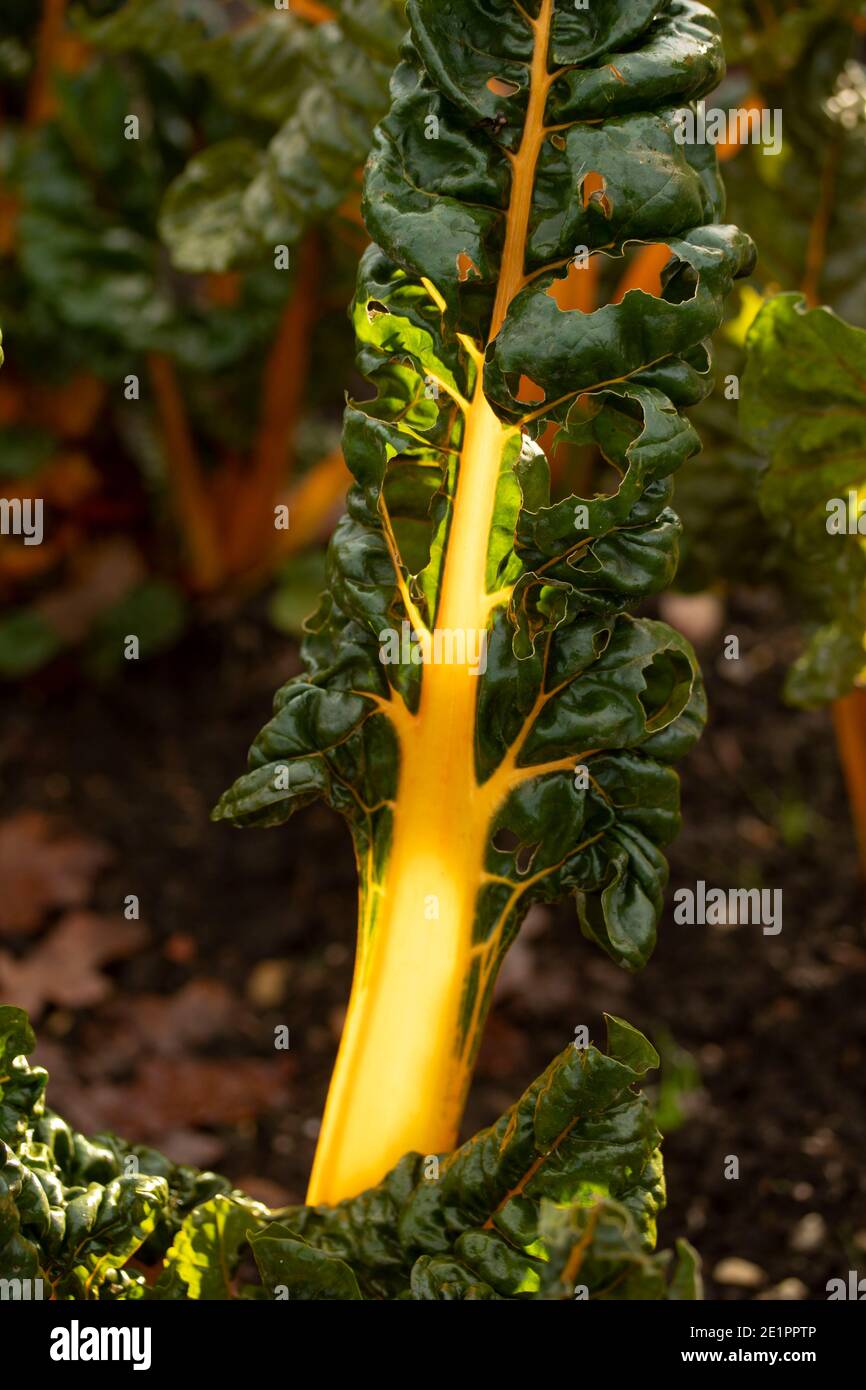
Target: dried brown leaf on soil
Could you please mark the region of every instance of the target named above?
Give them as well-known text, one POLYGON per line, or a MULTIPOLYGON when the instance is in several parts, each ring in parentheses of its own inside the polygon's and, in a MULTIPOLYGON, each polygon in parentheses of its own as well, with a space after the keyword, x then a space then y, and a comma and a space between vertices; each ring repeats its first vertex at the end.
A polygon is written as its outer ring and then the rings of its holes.
POLYGON ((138 1062, 142 1055, 178 1056, 190 1049, 229 1034, 236 1035, 244 1020, 242 1007, 229 988, 217 979, 202 978, 193 980, 171 995, 144 994, 119 996, 85 1020, 82 1038, 84 1045, 83 1065, 85 1074, 92 1078, 116 1075, 138 1062))
POLYGON ((286 1107, 290 1099, 290 1085, 296 1065, 291 1058, 268 1060, 251 1058, 221 1059, 151 1057, 144 1060, 129 1083, 97 1082, 75 1092, 71 1090, 64 1096, 64 1113, 78 1128, 91 1133, 105 1128, 122 1134, 133 1142, 147 1142, 162 1147, 164 1136, 197 1127, 240 1126, 270 1109, 286 1107))
POLYGON ((0 996, 6 1002, 26 1010, 34 1021, 38 1021, 47 1003, 73 1008, 85 1008, 98 1003, 112 994, 113 984, 100 968, 106 964, 134 954, 143 946, 148 934, 142 924, 113 916, 104 916, 85 911, 68 913, 23 959, 16 959, 6 952, 0 952, 0 996))
POLYGON ((82 907, 88 900, 96 878, 112 857, 108 846, 94 837, 66 828, 56 819, 36 810, 25 810, 0 821, 0 934, 30 933, 38 929, 52 909, 82 907))

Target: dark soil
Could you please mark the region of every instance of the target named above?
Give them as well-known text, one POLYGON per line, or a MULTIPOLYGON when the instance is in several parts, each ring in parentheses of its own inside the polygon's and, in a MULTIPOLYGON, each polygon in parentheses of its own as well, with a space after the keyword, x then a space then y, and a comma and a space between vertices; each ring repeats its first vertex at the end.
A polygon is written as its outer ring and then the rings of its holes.
MULTIPOLYGON (((505 966, 466 1119, 466 1133, 493 1119, 586 1022, 599 1042, 603 1009, 624 1016, 664 1047, 663 1113, 681 1112, 664 1145, 670 1204, 662 1220, 662 1243, 686 1233, 703 1253, 710 1297, 752 1298, 787 1281, 790 1296, 824 1298, 826 1281, 866 1264, 866 1126, 862 1079, 866 1062, 866 943, 863 936, 863 899, 829 714, 790 711, 778 691, 795 639, 768 599, 737 601, 724 629, 739 634, 743 658, 732 664, 703 653, 712 706, 710 730, 683 769, 684 830, 671 853, 671 884, 783 888, 784 928, 774 937, 757 927, 675 925, 670 895, 655 956, 640 977, 626 976, 581 937, 572 906, 534 911, 505 966), (734 1256, 758 1267, 752 1288, 713 1279, 719 1263, 734 1256), (724 1176, 732 1155, 739 1160, 739 1179, 724 1176)), ((114 862, 96 886, 93 908, 116 913, 127 894, 138 894, 148 947, 112 969, 116 997, 92 1013, 50 1007, 40 1026, 54 1106, 83 1126, 99 1109, 102 1043, 142 995, 172 995, 194 979, 220 980, 236 1000, 236 1014, 197 1050, 207 1057, 271 1059, 275 1026, 291 1028, 289 1105, 226 1125, 186 1130, 166 1120, 165 1146, 176 1158, 206 1160, 268 1200, 301 1199, 351 979, 356 875, 348 836, 338 818, 322 807, 310 808, 283 830, 239 832, 208 823, 208 809, 242 766, 246 747, 267 715, 273 689, 298 667, 296 652, 254 616, 200 629, 171 655, 127 669, 114 685, 94 689, 64 667, 1 696, 0 816, 28 807, 52 812, 109 844, 114 862)), ((131 1065, 105 1056, 104 1074, 121 1087, 131 1065)), ((125 1131, 144 1132, 132 1101, 125 1131)))

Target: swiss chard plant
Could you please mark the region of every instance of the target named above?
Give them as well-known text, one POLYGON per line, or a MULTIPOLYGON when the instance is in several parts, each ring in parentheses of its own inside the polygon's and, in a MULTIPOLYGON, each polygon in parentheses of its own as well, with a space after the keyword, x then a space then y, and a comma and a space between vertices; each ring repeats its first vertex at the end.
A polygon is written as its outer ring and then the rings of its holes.
POLYGON ((355 480, 328 554, 328 589, 304 645, 307 671, 277 693, 275 714, 252 747, 249 770, 222 799, 214 815, 242 825, 276 825, 319 796, 344 814, 354 835, 360 886, 358 948, 352 995, 310 1184, 310 1201, 336 1202, 376 1183, 405 1152, 438 1153, 454 1143, 497 970, 530 904, 574 895, 582 932, 628 969, 642 966, 652 950, 666 881, 663 847, 678 825, 678 781, 672 766, 697 737, 705 714, 701 680, 689 645, 669 627, 628 611, 669 582, 676 568, 679 524, 671 507, 672 475, 699 447, 683 411, 711 389, 708 345, 733 280, 752 268, 749 237, 720 222, 723 195, 713 150, 677 140, 677 111, 716 85, 724 65, 716 20, 698 3, 598 3, 585 13, 568 4, 409 1, 410 42, 392 81, 392 109, 377 131, 365 178, 364 216, 375 243, 362 259, 353 311, 360 366, 376 393, 347 407, 342 447, 355 480), (571 261, 622 257, 632 242, 671 248, 660 297, 636 290, 590 314, 559 307, 571 261), (552 501, 541 433, 551 424, 571 440, 595 443, 609 466, 609 490, 552 501))
POLYGON ((576 1038, 495 1126, 454 1147, 497 970, 530 904, 573 895, 582 933, 628 970, 642 967, 652 950, 668 872, 663 851, 679 824, 677 762, 699 735, 706 711, 701 680, 690 645, 669 627, 632 611, 673 578, 680 525, 672 508, 672 476, 699 448, 684 411, 712 389, 709 344, 731 285, 754 261, 750 238, 723 222, 723 194, 713 150, 680 142, 678 114, 717 83, 724 65, 716 19, 694 0, 600 0, 585 12, 562 0, 408 0, 410 31, 365 176, 364 218, 375 241, 361 261, 353 310, 359 365, 374 394, 347 405, 342 446, 354 481, 328 553, 328 590, 308 627, 304 674, 283 687, 242 775, 213 813, 239 825, 277 825, 318 797, 347 817, 360 874, 358 945, 352 995, 305 1206, 269 1212, 211 1175, 198 1175, 106 1136, 84 1141, 44 1108, 45 1073, 26 1062, 33 1038, 18 1009, 0 1014, 0 1271, 48 1281, 58 1298, 693 1298, 700 1294, 693 1251, 654 1255, 655 1217, 664 1195, 656 1125, 635 1085, 658 1058, 645 1038, 610 1017, 606 1053, 576 1038), (571 307, 574 275, 595 264, 623 265, 634 248, 666 248, 660 294, 635 289, 591 312, 571 307), (605 464, 588 495, 552 498, 545 441, 593 446, 605 464))

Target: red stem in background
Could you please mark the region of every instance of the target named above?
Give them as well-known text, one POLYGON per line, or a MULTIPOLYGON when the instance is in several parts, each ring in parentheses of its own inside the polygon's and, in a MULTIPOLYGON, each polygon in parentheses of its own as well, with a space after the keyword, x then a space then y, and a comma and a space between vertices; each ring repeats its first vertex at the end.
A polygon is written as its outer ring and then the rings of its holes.
POLYGON ((310 357, 310 338, 316 315, 318 294, 319 248, 314 236, 309 236, 300 247, 293 294, 285 307, 263 374, 260 425, 251 473, 241 497, 229 544, 229 564, 233 570, 242 571, 258 565, 275 548, 274 508, 281 489, 291 471, 293 437, 308 381, 310 357))
POLYGON ((168 474, 177 520, 188 550, 191 583, 198 591, 209 591, 217 587, 222 577, 222 566, 214 523, 214 517, 201 472, 174 365, 169 357, 160 352, 148 355, 148 365, 165 444, 168 474))
POLYGON ((46 121, 52 113, 53 97, 51 89, 51 80, 55 64, 56 49, 64 28, 66 0, 44 0, 36 40, 36 59, 27 97, 26 114, 26 125, 33 127, 46 121))

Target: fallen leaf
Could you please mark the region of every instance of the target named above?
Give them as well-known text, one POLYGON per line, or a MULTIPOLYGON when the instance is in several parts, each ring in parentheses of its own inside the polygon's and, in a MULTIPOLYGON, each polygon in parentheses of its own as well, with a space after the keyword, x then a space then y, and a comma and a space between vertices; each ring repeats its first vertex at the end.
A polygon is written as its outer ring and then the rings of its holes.
POLYGON ((80 907, 88 901, 95 879, 112 857, 106 845, 93 837, 64 828, 55 819, 37 811, 23 811, 0 823, 0 882, 4 886, 0 903, 0 933, 35 932, 52 909, 80 907))
POLYGON ((40 1017, 47 1003, 73 1008, 85 1008, 100 1002, 112 992, 113 984, 100 970, 105 963, 133 955, 145 942, 147 933, 141 924, 118 917, 110 917, 84 911, 77 911, 66 915, 24 958, 17 959, 5 952, 0 952, 0 994, 6 1002, 26 1010, 34 1020, 40 1017))
POLYGON ((238 1025, 238 1002, 227 986, 216 980, 197 978, 172 995, 145 994, 119 997, 85 1021, 83 1071, 91 1078, 118 1074, 138 1062, 143 1053, 177 1057, 189 1048, 209 1042, 238 1025))
POLYGON ((108 1129, 122 1134, 131 1141, 154 1143, 158 1148, 168 1135, 196 1127, 236 1126, 270 1109, 284 1107, 289 1102, 289 1083, 294 1071, 294 1061, 287 1057, 273 1060, 176 1058, 153 1057, 144 1061, 130 1083, 99 1082, 62 1095, 64 1115, 78 1128, 86 1132, 108 1129))
POLYGON ((819 1212, 811 1212, 804 1215, 797 1223, 789 1236, 789 1244, 792 1249, 800 1253, 813 1253, 820 1249, 827 1237, 827 1228, 825 1220, 819 1212))

